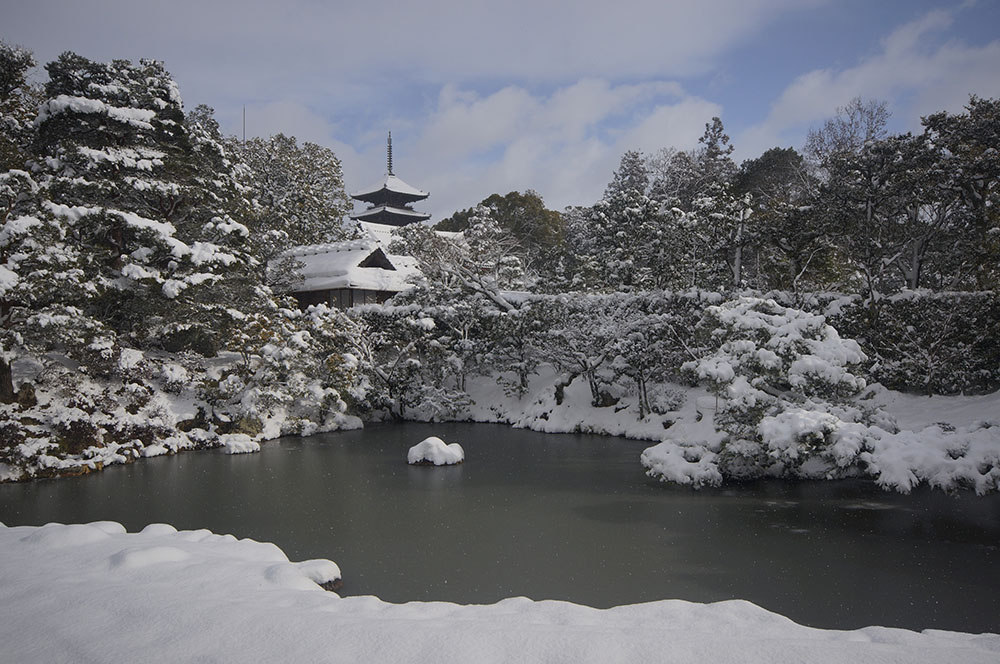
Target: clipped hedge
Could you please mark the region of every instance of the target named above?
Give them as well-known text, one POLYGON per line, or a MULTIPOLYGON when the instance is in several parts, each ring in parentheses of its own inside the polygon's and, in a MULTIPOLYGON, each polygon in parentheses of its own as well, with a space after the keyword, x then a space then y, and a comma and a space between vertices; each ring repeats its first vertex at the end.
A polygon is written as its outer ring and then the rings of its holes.
POLYGON ((870 302, 856 298, 827 319, 844 336, 856 338, 872 361, 869 371, 874 379, 892 389, 930 394, 987 393, 1000 389, 1000 295, 993 292, 936 293, 915 290, 870 302))

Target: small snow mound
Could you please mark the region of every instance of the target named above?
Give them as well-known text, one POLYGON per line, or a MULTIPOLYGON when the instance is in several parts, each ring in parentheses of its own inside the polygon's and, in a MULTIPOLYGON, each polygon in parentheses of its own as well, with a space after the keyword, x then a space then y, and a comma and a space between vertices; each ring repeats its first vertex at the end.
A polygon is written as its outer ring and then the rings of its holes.
POLYGON ((245 434, 224 434, 219 438, 223 451, 228 454, 235 454, 254 453, 260 451, 260 444, 249 436, 245 434))
POLYGON ((169 454, 170 451, 167 447, 161 444, 152 444, 144 447, 141 452, 142 456, 147 458, 169 454))
POLYGON ((278 562, 267 567, 264 571, 264 578, 271 583, 282 588, 298 590, 322 590, 317 583, 294 564, 289 562, 278 562))
POLYGON ((672 441, 666 441, 643 451, 640 460, 649 476, 661 480, 696 487, 707 486, 718 486, 723 480, 715 462, 717 455, 702 445, 681 446, 672 441))
POLYGON ((341 571, 337 564, 327 559, 312 559, 293 564, 300 572, 317 584, 321 586, 335 582, 342 578, 341 571))
POLYGON ((457 443, 447 444, 439 438, 431 436, 408 450, 408 464, 432 464, 436 466, 457 464, 464 462, 464 449, 457 443))
POLYGON ((108 532, 92 525, 76 524, 67 525, 55 523, 48 523, 20 540, 27 544, 42 546, 51 549, 63 548, 89 544, 107 539, 111 536, 108 532))
POLYGON ((201 542, 213 537, 214 534, 210 531, 206 529, 196 529, 198 530, 183 531, 178 534, 178 537, 183 540, 189 542, 201 542))
POLYGON ((172 535, 178 532, 176 528, 170 524, 160 523, 153 523, 148 525, 140 531, 143 534, 154 536, 172 535))
POLYGON ((160 564, 185 561, 190 558, 190 554, 176 547, 164 546, 157 546, 145 548, 131 548, 120 551, 110 556, 110 566, 112 570, 121 569, 138 569, 160 564))
POLYGON ((110 535, 118 535, 125 534, 127 531, 125 527, 120 523, 112 521, 98 521, 87 524, 110 535))

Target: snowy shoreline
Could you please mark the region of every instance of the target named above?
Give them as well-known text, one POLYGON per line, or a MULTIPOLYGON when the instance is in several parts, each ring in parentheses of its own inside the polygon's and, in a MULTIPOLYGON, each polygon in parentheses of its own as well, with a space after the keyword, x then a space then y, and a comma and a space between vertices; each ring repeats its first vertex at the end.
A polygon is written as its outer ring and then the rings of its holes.
POLYGON ((203 531, 178 531, 166 524, 154 524, 138 533, 127 533, 118 523, 100 522, 86 525, 0 526, 0 606, 6 607, 0 629, 3 654, 12 661, 77 662, 165 661, 480 662, 533 661, 598 662, 815 662, 835 664, 862 661, 913 663, 952 661, 994 663, 1000 655, 1000 635, 875 627, 846 631, 809 628, 740 599, 707 604, 668 600, 601 610, 565 602, 510 598, 491 605, 460 605, 441 602, 390 604, 373 597, 340 597, 317 584, 340 574, 332 561, 290 562, 277 545, 203 531))
MULTIPOLYGON (((594 407, 585 378, 578 376, 570 380, 545 365, 530 379, 528 390, 521 399, 507 394, 494 376, 469 377, 467 390, 472 402, 452 417, 441 419, 435 410, 412 409, 406 413, 406 421, 455 421, 497 423, 547 433, 584 433, 652 441, 641 460, 652 476, 694 486, 712 481, 714 470, 705 463, 712 453, 691 454, 691 450, 713 449, 724 438, 712 422, 719 400, 703 387, 668 385, 655 386, 675 400, 674 408, 640 418, 634 396, 622 395, 616 406, 594 407)), ((870 475, 881 487, 905 492, 922 483, 945 490, 972 489, 981 494, 993 491, 996 470, 982 475, 979 468, 995 466, 1000 457, 1000 392, 977 396, 918 396, 876 388, 872 399, 899 428, 898 434, 879 430, 883 437, 877 454, 870 455, 878 464, 879 475, 870 475)), ((262 433, 252 436, 238 433, 214 435, 212 442, 195 443, 196 436, 179 432, 164 444, 129 448, 113 443, 105 447, 94 447, 75 457, 63 458, 41 455, 36 477, 71 476, 102 469, 106 465, 134 462, 146 457, 198 449, 220 449, 227 453, 258 453, 261 443, 291 434, 285 430, 284 413, 266 420, 262 433)), ((161 394, 161 413, 170 413, 161 423, 193 416, 196 407, 190 399, 161 394)), ((297 432, 301 436, 364 426, 359 418, 340 412, 331 414, 323 426, 313 426, 297 432)), ((796 478, 830 480, 861 475, 848 466, 841 474, 823 472, 796 478)), ((18 480, 18 470, 0 462, 0 481, 18 480)))

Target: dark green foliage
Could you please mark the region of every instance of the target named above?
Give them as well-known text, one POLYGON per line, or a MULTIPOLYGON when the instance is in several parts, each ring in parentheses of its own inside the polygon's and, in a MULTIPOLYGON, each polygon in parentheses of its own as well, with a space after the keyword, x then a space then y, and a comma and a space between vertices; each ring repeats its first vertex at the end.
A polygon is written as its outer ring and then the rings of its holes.
POLYGON ((525 253, 528 268, 534 270, 544 270, 547 259, 562 248, 566 236, 565 221, 558 212, 545 208, 544 201, 536 192, 529 190, 523 193, 514 191, 505 195, 493 194, 474 207, 457 212, 437 223, 434 229, 446 231, 463 231, 468 228, 479 207, 489 209, 491 216, 500 228, 514 238, 525 253))
POLYGON ((930 394, 985 393, 1000 389, 1000 296, 994 293, 950 293, 936 294, 924 292, 907 294, 871 302, 856 300, 828 319, 843 336, 856 338, 872 362, 869 370, 873 379, 892 389, 930 394))
POLYGON ((73 455, 80 454, 88 448, 103 445, 101 432, 94 424, 86 420, 78 419, 67 422, 58 427, 56 440, 62 453, 73 455))

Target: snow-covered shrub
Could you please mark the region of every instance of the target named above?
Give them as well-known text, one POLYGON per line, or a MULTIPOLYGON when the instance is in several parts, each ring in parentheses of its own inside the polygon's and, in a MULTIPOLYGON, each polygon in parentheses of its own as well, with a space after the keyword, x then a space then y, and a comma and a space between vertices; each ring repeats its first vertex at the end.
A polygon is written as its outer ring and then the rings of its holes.
POLYGON ((229 349, 239 352, 241 360, 222 370, 216 379, 206 383, 203 395, 216 411, 224 415, 222 433, 239 433, 271 438, 284 433, 305 433, 344 425, 346 405, 341 396, 351 385, 354 360, 347 356, 353 326, 343 313, 325 306, 312 307, 306 312, 284 307, 265 313, 246 315, 242 329, 229 340, 229 349))
MULTIPOLYGON (((697 454, 699 463, 709 463, 717 467, 719 474, 699 472, 700 481, 715 483, 723 478, 746 479, 767 475, 820 476, 841 471, 856 462, 861 447, 858 428, 852 426, 866 421, 867 413, 851 403, 866 386, 865 379, 853 372, 866 358, 856 341, 842 338, 824 317, 781 306, 772 300, 744 297, 707 308, 704 324, 717 348, 712 354, 685 364, 684 368, 707 382, 720 399, 713 423, 725 435, 719 448, 697 454), (844 435, 849 428, 853 437, 844 435)), ((665 473, 647 465, 652 474, 666 478, 665 473)))
POLYGON ((196 431, 193 427, 183 432, 178 430, 178 414, 158 387, 139 376, 133 381, 120 374, 109 380, 94 377, 53 361, 41 364, 41 369, 32 375, 30 383, 37 397, 36 401, 0 405, 0 419, 6 423, 0 443, 0 462, 19 469, 18 475, 21 479, 87 472, 115 463, 126 463, 142 457, 211 444, 211 435, 206 431, 196 431))
POLYGON ((468 345, 476 343, 461 332, 461 325, 454 327, 462 317, 449 308, 411 304, 355 307, 349 314, 358 327, 358 333, 350 340, 359 363, 358 371, 365 376, 368 390, 363 399, 356 403, 359 408, 376 413, 387 413, 391 416, 435 421, 452 419, 470 400, 462 388, 462 378, 471 359, 468 345))

